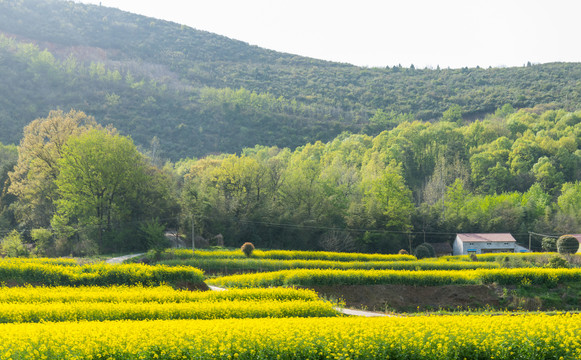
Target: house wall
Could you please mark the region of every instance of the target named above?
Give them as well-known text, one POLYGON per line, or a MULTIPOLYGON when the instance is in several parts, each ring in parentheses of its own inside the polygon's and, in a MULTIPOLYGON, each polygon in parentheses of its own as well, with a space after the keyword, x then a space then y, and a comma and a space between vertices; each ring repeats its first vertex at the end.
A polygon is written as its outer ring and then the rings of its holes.
POLYGON ((457 236, 453 244, 454 255, 466 255, 470 253, 480 254, 492 252, 515 252, 516 242, 465 242, 461 241, 457 236))
POLYGON ((453 255, 462 255, 463 253, 463 242, 458 239, 460 238, 456 237, 454 242, 453 245, 453 255))

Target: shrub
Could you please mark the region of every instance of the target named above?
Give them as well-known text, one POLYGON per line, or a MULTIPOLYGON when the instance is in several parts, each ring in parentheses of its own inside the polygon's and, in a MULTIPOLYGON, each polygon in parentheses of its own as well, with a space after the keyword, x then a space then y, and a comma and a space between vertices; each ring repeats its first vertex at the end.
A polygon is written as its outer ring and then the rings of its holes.
POLYGON ((542 240, 542 249, 546 252, 556 252, 557 250, 557 239, 549 237, 544 237, 542 240))
POLYGON ((476 254, 474 253, 470 253, 469 257, 470 259, 470 261, 477 262, 478 260, 478 258, 476 254))
POLYGON ((551 258, 550 257, 548 264, 545 266, 548 268, 569 268, 570 266, 568 261, 562 257, 557 255, 556 255, 551 258))
POLYGON ((409 252, 407 250, 403 249, 399 250, 398 254, 403 255, 409 255, 409 252))
POLYGON ((153 250, 154 256, 154 261, 160 261, 162 252, 167 248, 170 247, 170 242, 165 235, 165 225, 159 223, 159 220, 157 218, 144 222, 139 228, 141 233, 149 250, 153 250))
POLYGON ((28 256, 28 251, 23 244, 22 239, 20 235, 16 230, 12 230, 6 237, 2 239, 0 247, 2 255, 9 257, 13 257, 28 256))
POLYGON ((417 257, 415 258, 421 259, 426 258, 431 256, 429 248, 423 244, 422 244, 415 248, 414 255, 417 257))
POLYGON ((252 254, 255 248, 253 244, 249 242, 245 242, 241 247, 241 251, 248 257, 250 257, 252 254))
POLYGON ((579 248, 579 241, 574 236, 570 235, 562 235, 557 241, 557 249, 560 254, 572 254, 577 252, 579 248))
POLYGON ((430 257, 435 257, 436 255, 435 250, 431 244, 427 243, 423 243, 422 245, 426 247, 428 250, 430 254, 430 257))

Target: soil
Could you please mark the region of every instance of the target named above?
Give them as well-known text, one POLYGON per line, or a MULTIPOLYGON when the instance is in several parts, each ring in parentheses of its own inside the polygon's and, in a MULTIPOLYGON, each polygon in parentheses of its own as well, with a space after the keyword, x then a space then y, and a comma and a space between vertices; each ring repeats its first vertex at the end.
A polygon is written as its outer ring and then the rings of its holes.
POLYGON ((200 283, 184 282, 179 282, 174 286, 178 289, 182 289, 192 291, 209 291, 210 289, 207 284, 203 283, 205 282, 200 283))
POLYGON ((388 312, 394 311, 399 312, 430 311, 437 310, 482 309, 488 305, 496 308, 500 307, 501 298, 497 289, 492 286, 478 285, 470 285, 456 286, 452 285, 427 287, 402 285, 349 285, 347 286, 323 286, 309 287, 325 298, 343 300, 346 307, 373 311, 388 312))

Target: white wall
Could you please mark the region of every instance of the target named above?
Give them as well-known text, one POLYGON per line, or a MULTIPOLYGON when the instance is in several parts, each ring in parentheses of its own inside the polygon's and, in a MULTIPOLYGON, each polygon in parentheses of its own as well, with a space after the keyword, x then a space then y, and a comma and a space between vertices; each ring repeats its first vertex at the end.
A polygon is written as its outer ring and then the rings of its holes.
POLYGON ((515 252, 516 242, 466 242, 460 241, 457 236, 453 245, 453 255, 465 255, 469 254, 469 250, 475 250, 474 254, 478 254, 487 253, 482 250, 490 249, 499 250, 503 252, 515 252))

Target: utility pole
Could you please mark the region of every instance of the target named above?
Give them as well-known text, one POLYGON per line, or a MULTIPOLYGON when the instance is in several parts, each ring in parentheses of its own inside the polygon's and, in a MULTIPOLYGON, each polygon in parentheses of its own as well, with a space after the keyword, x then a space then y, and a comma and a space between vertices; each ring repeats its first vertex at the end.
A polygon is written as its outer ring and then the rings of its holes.
POLYGON ((194 223, 194 219, 193 214, 191 218, 192 234, 192 249, 194 253, 195 251, 195 240, 194 223))
POLYGON ((531 251, 531 241, 532 233, 529 232, 529 251, 531 251))
POLYGON ((175 242, 175 246, 178 247, 179 247, 179 217, 175 220, 177 220, 176 225, 175 242))

